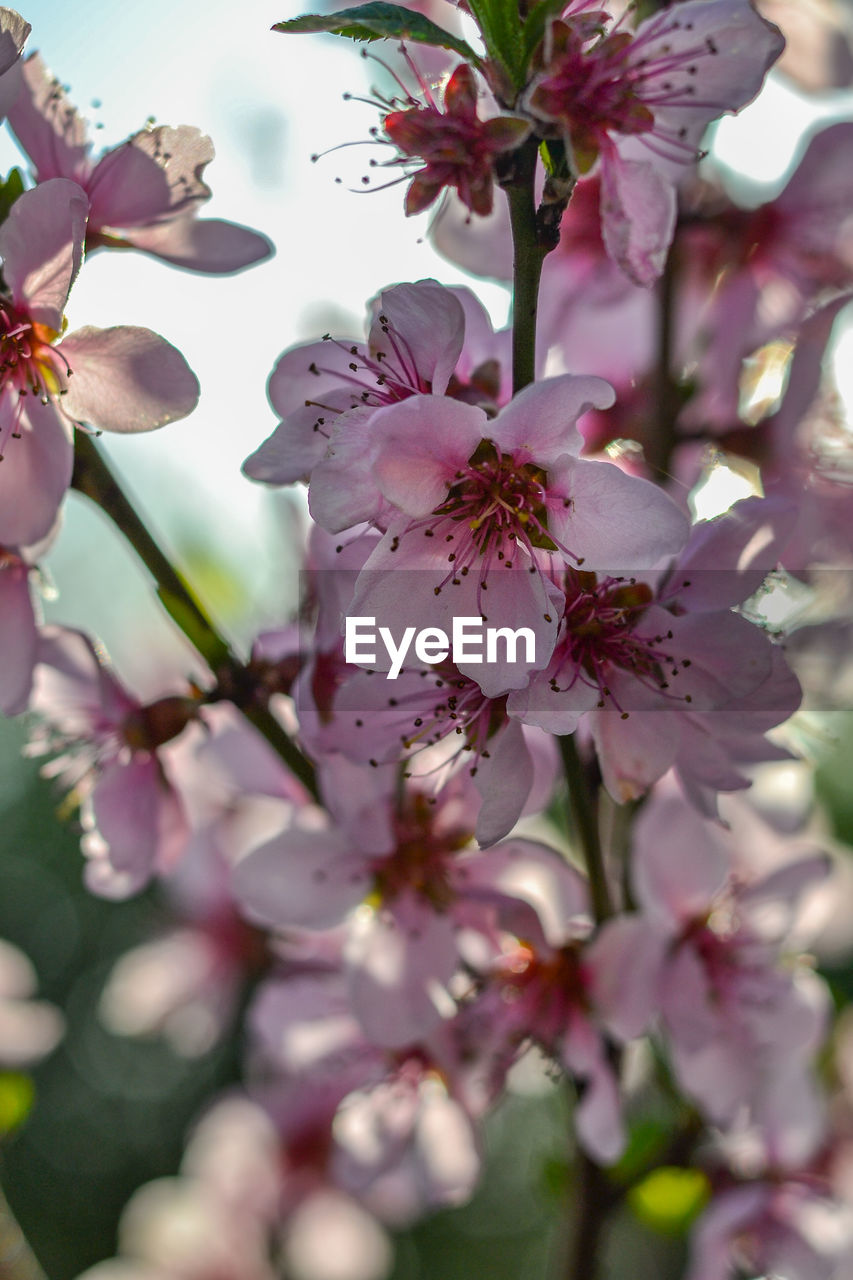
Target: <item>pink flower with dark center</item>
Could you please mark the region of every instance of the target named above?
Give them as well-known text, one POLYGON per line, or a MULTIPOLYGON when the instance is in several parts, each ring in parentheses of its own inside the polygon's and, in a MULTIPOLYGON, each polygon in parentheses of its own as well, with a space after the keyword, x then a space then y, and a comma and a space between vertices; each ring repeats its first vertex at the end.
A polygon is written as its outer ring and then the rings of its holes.
MULTIPOLYGON (((675 791, 654 796, 636 823, 632 865, 634 891, 642 915, 631 919, 635 934, 646 934, 654 955, 654 938, 658 940, 660 961, 647 969, 647 983, 661 1014, 676 1075, 684 1088, 716 1124, 729 1126, 746 1111, 775 1129, 774 1141, 780 1146, 793 1140, 783 1132, 786 1115, 799 1122, 798 1090, 811 1091, 809 1066, 825 1030, 828 996, 820 981, 804 966, 793 966, 783 954, 784 941, 801 896, 827 876, 830 861, 823 853, 791 851, 776 867, 748 878, 734 865, 724 829, 699 818, 675 791), (791 1106, 774 1117, 768 1102, 779 1079, 788 1084, 791 1106)), ((618 934, 618 922, 606 927, 618 934)), ((808 1144, 809 1134, 795 1140, 808 1144)))
POLYGON ((384 117, 382 126, 392 143, 404 154, 391 164, 406 165, 411 158, 421 158, 427 163, 413 175, 406 197, 405 210, 407 215, 419 213, 431 205, 446 187, 455 189, 464 205, 473 213, 484 216, 492 210, 494 166, 498 156, 519 146, 530 133, 531 123, 518 117, 500 116, 482 122, 477 115, 477 88, 474 73, 467 64, 461 64, 452 74, 444 88, 443 112, 424 84, 426 104, 391 112, 384 117))
MULTIPOLYGON (((352 1009, 369 1039, 377 1045, 401 1046, 423 1039, 451 1015, 455 1006, 448 987, 461 965, 460 950, 465 936, 480 934, 488 948, 494 932, 495 904, 511 896, 525 901, 543 858, 551 865, 558 855, 530 841, 513 840, 481 852, 472 848, 472 786, 466 774, 457 772, 435 798, 409 781, 399 801, 394 801, 396 770, 390 765, 385 771, 386 795, 377 795, 373 804, 388 816, 385 834, 361 821, 364 785, 362 772, 353 768, 348 778, 349 794, 336 794, 337 821, 323 828, 295 825, 248 853, 234 870, 235 897, 250 919, 282 931, 344 927, 343 959, 352 1009)), ((339 788, 344 785, 344 775, 337 773, 339 788)))
POLYGON ((527 111, 564 139, 574 172, 584 175, 599 158, 601 162, 603 236, 610 255, 637 284, 649 285, 660 274, 674 227, 676 209, 675 184, 678 171, 697 159, 699 139, 708 123, 725 112, 736 112, 756 95, 769 68, 785 45, 777 29, 758 15, 749 0, 690 0, 653 15, 632 32, 621 29, 622 19, 608 29, 609 16, 588 0, 573 0, 563 17, 550 26, 539 55, 540 67, 522 98, 527 111))
MULTIPOLYGON (((528 386, 490 421, 480 409, 436 397, 419 397, 377 412, 373 427, 377 450, 373 473, 382 496, 398 511, 361 573, 350 612, 389 625, 444 626, 449 634, 454 617, 480 617, 492 627, 528 627, 534 636, 535 658, 510 656, 508 645, 493 662, 468 663, 457 659, 456 665, 492 698, 527 683, 530 669, 546 666, 553 649, 562 602, 554 586, 549 566, 583 565, 590 568, 650 566, 679 549, 686 534, 685 519, 665 493, 610 464, 577 458, 582 441, 574 423, 587 408, 612 404, 612 388, 600 379, 565 375, 528 386)), ((331 493, 324 502, 311 503, 317 521, 333 531, 354 514, 344 498, 339 504, 331 493)))
POLYGON ((178 350, 148 329, 123 326, 102 330, 87 326, 59 340, 65 328, 64 307, 82 260, 87 206, 85 194, 75 183, 59 177, 21 195, 0 229, 0 244, 6 293, 0 296, 0 541, 9 546, 30 545, 46 537, 71 478, 73 459, 73 428, 82 426, 124 433, 150 430, 191 413, 198 400, 199 384, 178 350))
POLYGON ((243 226, 221 220, 197 218, 198 209, 212 194, 200 175, 214 156, 212 141, 194 127, 148 126, 94 160, 85 122, 37 53, 15 67, 0 90, 0 102, 5 102, 11 128, 30 160, 38 184, 54 178, 70 178, 84 190, 90 204, 85 249, 132 247, 189 270, 218 274, 236 272, 268 257, 273 250, 268 239, 243 226))
POLYGON ((168 765, 169 746, 198 714, 194 700, 175 694, 143 706, 122 686, 84 633, 51 626, 41 631, 31 707, 44 721, 33 733, 31 753, 64 752, 42 770, 47 775, 59 777, 81 808, 86 844, 90 846, 92 858, 87 872, 89 888, 106 896, 123 897, 138 891, 152 875, 172 868, 186 846, 189 830, 181 798, 171 781, 168 765))
POLYGON ((270 401, 283 420, 272 435, 243 463, 246 476, 270 484, 284 484, 308 477, 319 486, 329 484, 346 491, 364 488, 363 472, 369 471, 371 457, 370 426, 372 411, 419 394, 443 394, 493 410, 509 399, 509 332, 494 333, 485 309, 468 289, 443 287, 431 279, 385 289, 371 305, 373 313, 367 342, 326 339, 288 350, 279 360, 267 384, 270 401), (334 456, 323 459, 331 444, 334 456))
POLYGON ((729 1187, 714 1199, 692 1233, 688 1280, 729 1280, 734 1275, 789 1276, 798 1280, 839 1280, 848 1275, 853 1237, 853 1216, 849 1205, 831 1199, 823 1182, 807 1176, 759 1180, 729 1187))

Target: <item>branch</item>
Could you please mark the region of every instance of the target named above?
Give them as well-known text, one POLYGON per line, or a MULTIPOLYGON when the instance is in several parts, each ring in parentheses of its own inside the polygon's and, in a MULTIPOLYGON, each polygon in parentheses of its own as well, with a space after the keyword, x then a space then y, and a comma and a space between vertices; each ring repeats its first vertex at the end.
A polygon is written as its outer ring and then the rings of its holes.
POLYGON ((154 579, 160 599, 175 623, 206 662, 229 698, 264 737, 313 797, 317 798, 318 790, 313 766, 287 734, 268 708, 268 695, 247 666, 241 662, 209 617, 190 587, 154 538, 90 437, 77 431, 72 486, 102 509, 125 537, 154 579))

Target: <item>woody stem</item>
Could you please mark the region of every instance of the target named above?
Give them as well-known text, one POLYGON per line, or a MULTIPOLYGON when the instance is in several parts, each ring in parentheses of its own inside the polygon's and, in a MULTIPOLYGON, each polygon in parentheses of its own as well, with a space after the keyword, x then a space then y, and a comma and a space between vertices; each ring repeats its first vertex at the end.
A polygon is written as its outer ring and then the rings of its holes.
POLYGON ((264 737, 311 794, 317 797, 317 786, 313 766, 286 733, 268 708, 265 694, 214 624, 188 584, 153 536, 91 438, 78 430, 76 437, 72 486, 100 507, 122 533, 154 579, 160 601, 185 636, 206 662, 220 686, 228 690, 228 697, 264 737))

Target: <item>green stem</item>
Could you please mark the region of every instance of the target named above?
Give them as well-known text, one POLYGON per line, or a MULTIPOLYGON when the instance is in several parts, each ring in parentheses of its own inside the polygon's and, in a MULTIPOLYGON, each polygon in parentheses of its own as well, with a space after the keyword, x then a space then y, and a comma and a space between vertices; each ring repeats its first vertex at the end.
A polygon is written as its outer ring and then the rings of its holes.
POLYGON ((512 361, 513 377, 513 393, 516 394, 535 379, 536 324, 539 286, 544 259, 551 246, 540 243, 534 192, 534 183, 538 151, 537 139, 531 138, 518 150, 513 175, 504 183, 508 199, 513 245, 512 361))
POLYGON ((0 1188, 0 1280, 46 1280, 45 1275, 13 1215, 3 1193, 0 1188))
POLYGON ((574 1218, 574 1229, 565 1271, 566 1280, 595 1280, 600 1268, 600 1250, 602 1233, 607 1216, 619 1199, 604 1172, 583 1152, 579 1152, 577 1159, 577 1193, 574 1218))
POLYGON ((96 503, 118 527, 153 576, 160 590, 180 601, 208 640, 210 647, 227 653, 228 645, 218 634, 213 624, 185 581, 174 567, 148 530, 90 437, 83 432, 77 432, 72 486, 96 503))
POLYGON ((266 739, 312 796, 318 796, 314 767, 293 742, 269 710, 262 688, 217 629, 185 580, 171 562, 151 533, 90 437, 79 431, 76 437, 72 486, 100 507, 122 533, 153 577, 161 600, 175 623, 206 662, 228 697, 266 739))
POLYGON ((590 893, 595 919, 598 925, 613 915, 614 911, 606 873, 596 810, 573 735, 565 735, 558 738, 569 795, 569 804, 574 827, 579 840, 590 885, 590 893))

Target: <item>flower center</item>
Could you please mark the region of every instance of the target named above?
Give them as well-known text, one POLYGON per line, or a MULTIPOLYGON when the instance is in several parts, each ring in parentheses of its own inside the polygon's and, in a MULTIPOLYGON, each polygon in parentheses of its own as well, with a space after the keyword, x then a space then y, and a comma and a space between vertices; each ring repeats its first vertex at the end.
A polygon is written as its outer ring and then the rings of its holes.
POLYGON ((654 115, 637 94, 635 80, 642 80, 642 71, 627 66, 627 57, 632 41, 630 33, 617 33, 601 38, 591 47, 587 47, 587 32, 561 23, 556 25, 555 44, 550 73, 537 86, 532 99, 533 108, 565 124, 571 135, 576 162, 583 173, 591 166, 609 132, 624 134, 640 134, 650 132, 654 126, 654 115))
POLYGON ((34 396, 44 405, 65 394, 71 370, 60 351, 52 345, 58 335, 55 331, 35 322, 16 310, 8 300, 0 300, 0 392, 17 398, 12 405, 12 412, 4 417, 4 425, 0 427, 0 460, 8 440, 20 438, 20 420, 28 396, 34 396))
MULTIPOLYGON (((662 647, 673 633, 643 635, 635 629, 653 599, 652 589, 645 583, 619 577, 606 577, 600 580, 592 573, 569 569, 565 576, 566 605, 555 655, 558 665, 549 685, 554 693, 566 692, 579 682, 598 689, 600 709, 608 698, 626 719, 628 713, 615 701, 608 682, 608 673, 615 668, 628 672, 647 687, 669 696, 670 681, 680 670, 677 660, 662 647)), ((682 660, 681 665, 689 665, 689 660, 682 660)))
POLYGON ((472 832, 461 828, 454 828, 444 832, 435 830, 434 806, 426 795, 418 793, 407 797, 397 819, 397 845, 392 854, 378 861, 373 869, 375 890, 384 902, 391 901, 407 889, 427 901, 434 910, 447 910, 455 896, 449 872, 453 854, 464 848, 471 842, 472 832))
MULTIPOLYGON (((504 455, 492 441, 483 439, 464 468, 448 484, 447 496, 428 518, 411 527, 421 527, 426 537, 441 537, 448 546, 447 560, 449 568, 445 577, 434 589, 436 596, 448 582, 456 586, 475 566, 479 576, 479 590, 486 589, 488 573, 496 565, 511 569, 516 567, 516 554, 520 545, 532 555, 536 548, 552 551, 559 549, 547 530, 546 492, 547 472, 533 463, 518 464, 511 455, 504 455)), ((520 567, 536 572, 536 566, 525 562, 520 567)))

